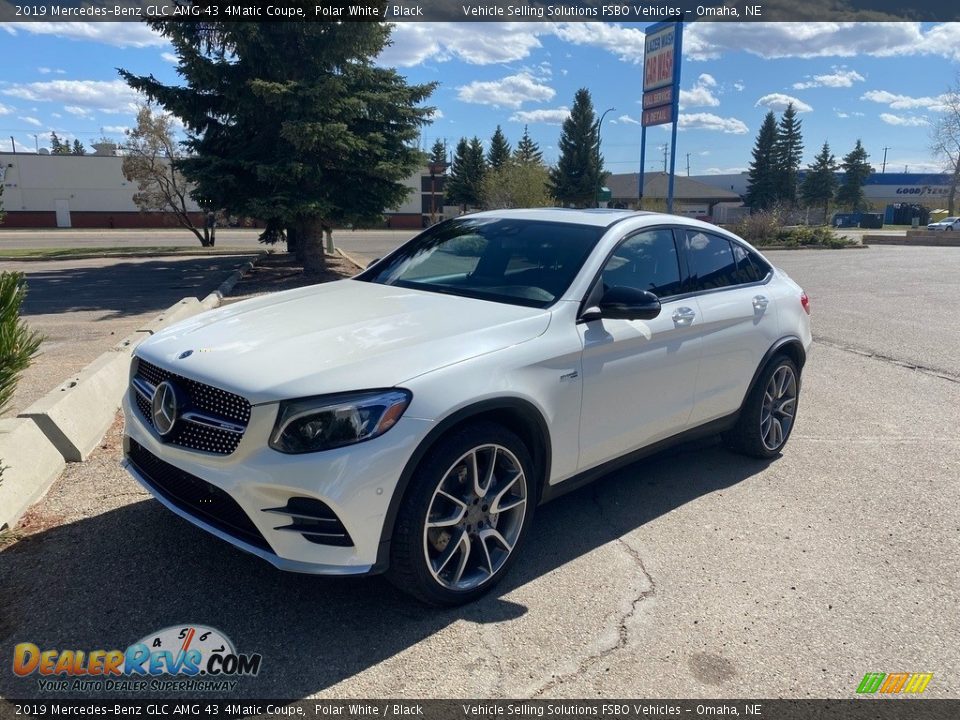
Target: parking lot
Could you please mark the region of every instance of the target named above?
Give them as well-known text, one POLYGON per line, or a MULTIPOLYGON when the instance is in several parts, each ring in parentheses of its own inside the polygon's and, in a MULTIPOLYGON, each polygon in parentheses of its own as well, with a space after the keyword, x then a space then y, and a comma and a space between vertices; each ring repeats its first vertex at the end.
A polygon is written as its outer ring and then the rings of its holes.
MULTIPOLYGON (((960 249, 884 247, 861 250, 769 253, 811 295, 816 342, 805 371, 797 426, 783 456, 769 463, 740 457, 709 441, 637 463, 539 509, 528 543, 508 579, 482 601, 453 611, 420 607, 380 578, 337 580, 281 573, 177 519, 119 470, 118 425, 89 463, 71 466, 29 518, 33 534, 0 552, 0 657, 9 658, 17 641, 58 648, 123 648, 152 631, 186 622, 214 626, 230 637, 240 651, 263 654, 262 672, 237 686, 237 697, 851 697, 864 672, 933 672, 926 696, 960 696, 960 587, 960 322, 960 294, 955 292, 960 249)), ((37 697, 36 681, 0 671, 0 695, 9 698, 37 697)))

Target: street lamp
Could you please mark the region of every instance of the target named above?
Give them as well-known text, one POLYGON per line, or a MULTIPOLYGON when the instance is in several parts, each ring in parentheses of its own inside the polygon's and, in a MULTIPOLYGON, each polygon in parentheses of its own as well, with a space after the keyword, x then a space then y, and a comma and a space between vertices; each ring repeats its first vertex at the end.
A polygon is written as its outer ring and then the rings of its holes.
POLYGON ((603 120, 608 113, 616 110, 612 107, 607 109, 603 112, 597 125, 597 148, 596 155, 598 176, 597 176, 596 199, 596 207, 600 208, 600 196, 602 183, 601 162, 600 144, 601 136, 600 134, 603 120))

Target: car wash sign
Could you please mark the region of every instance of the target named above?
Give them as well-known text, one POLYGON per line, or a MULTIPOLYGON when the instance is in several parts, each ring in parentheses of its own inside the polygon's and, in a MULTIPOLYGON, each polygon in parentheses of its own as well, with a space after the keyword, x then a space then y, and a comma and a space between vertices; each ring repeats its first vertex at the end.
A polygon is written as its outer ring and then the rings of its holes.
POLYGON ((680 58, 680 23, 660 23, 647 28, 645 41, 643 95, 642 102, 642 123, 644 127, 674 122, 677 107, 680 58))

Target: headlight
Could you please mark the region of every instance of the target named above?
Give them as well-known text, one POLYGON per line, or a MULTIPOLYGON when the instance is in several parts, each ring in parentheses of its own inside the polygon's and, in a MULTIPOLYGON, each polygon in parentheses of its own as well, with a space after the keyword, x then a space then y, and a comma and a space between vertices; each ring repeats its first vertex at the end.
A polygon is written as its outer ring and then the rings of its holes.
POLYGON ((270 447, 281 452, 292 454, 312 452, 336 448, 371 439, 381 435, 395 425, 409 404, 412 395, 409 391, 400 389, 374 391, 312 397, 282 402, 269 443, 270 447))

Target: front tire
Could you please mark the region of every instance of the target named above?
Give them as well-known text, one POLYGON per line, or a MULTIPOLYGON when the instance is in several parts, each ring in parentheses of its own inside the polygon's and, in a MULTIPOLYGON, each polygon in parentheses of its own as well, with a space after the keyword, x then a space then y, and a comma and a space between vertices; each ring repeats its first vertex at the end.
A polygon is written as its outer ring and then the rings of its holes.
POLYGON ((532 519, 536 501, 533 463, 527 448, 517 436, 499 424, 484 421, 465 426, 444 437, 430 451, 413 476, 399 508, 391 546, 391 558, 388 579, 400 589, 428 604, 439 606, 453 606, 470 602, 486 592, 502 579, 512 564, 532 519))
POLYGON ((800 387, 800 373, 794 361, 785 355, 776 355, 766 366, 744 404, 736 425, 724 437, 730 449, 753 457, 769 459, 779 455, 789 438, 795 423, 800 387))

